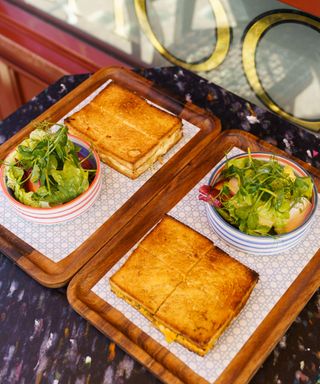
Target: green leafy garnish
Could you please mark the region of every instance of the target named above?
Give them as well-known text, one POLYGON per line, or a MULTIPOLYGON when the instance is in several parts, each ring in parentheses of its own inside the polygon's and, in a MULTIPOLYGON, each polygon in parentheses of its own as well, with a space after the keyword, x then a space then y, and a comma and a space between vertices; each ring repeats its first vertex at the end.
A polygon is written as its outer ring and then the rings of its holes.
POLYGON ((289 231, 293 229, 293 225, 288 225, 294 213, 296 215, 304 210, 310 209, 311 205, 310 201, 313 193, 313 184, 310 177, 300 177, 294 174, 293 169, 288 166, 283 166, 277 162, 275 158, 271 157, 269 161, 265 161, 254 158, 249 151, 248 156, 237 159, 238 158, 228 160, 219 180, 219 194, 215 198, 219 201, 214 207, 225 220, 243 232, 251 235, 264 236, 271 236, 289 231), (230 184, 232 180, 233 191, 228 191, 230 184), (235 183, 237 185, 236 192, 234 187, 235 183))
POLYGON ((79 158, 78 154, 81 149, 68 139, 68 130, 66 126, 62 124, 55 124, 59 129, 54 133, 50 129, 53 124, 46 122, 42 122, 31 132, 30 137, 24 140, 9 157, 6 162, 5 172, 8 187, 12 189, 14 194, 15 198, 24 204, 35 207, 49 207, 65 203, 73 199, 88 189, 90 182, 90 177, 95 170, 84 169, 81 164, 83 160, 79 158), (30 184, 32 187, 30 191, 30 184))

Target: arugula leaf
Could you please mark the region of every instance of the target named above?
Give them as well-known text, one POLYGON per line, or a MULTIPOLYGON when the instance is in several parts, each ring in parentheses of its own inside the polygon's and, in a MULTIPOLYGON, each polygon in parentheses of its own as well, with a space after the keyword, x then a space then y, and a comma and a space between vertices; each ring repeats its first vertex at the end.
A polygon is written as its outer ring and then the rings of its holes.
POLYGON ((306 198, 310 200, 313 192, 313 184, 310 177, 300 177, 296 175, 291 167, 287 166, 284 167, 276 161, 272 156, 269 161, 264 161, 253 158, 249 152, 249 156, 238 159, 227 160, 226 166, 222 172, 221 177, 218 181, 220 184, 222 177, 223 184, 217 197, 220 203, 216 209, 221 216, 231 224, 237 227, 241 231, 248 234, 265 236, 275 234, 283 228, 290 219, 290 210, 302 199, 306 198), (233 177, 237 178, 239 185, 238 191, 232 196, 228 187, 228 182, 233 177))
POLYGON ((40 168, 38 164, 35 164, 32 170, 31 175, 31 182, 35 183, 36 182, 39 180, 40 176, 40 168))
POLYGON ((311 199, 312 195, 312 191, 313 187, 311 179, 308 177, 297 177, 294 182, 294 196, 298 198, 303 197, 307 197, 305 198, 311 199))
POLYGON ((81 165, 78 155, 80 148, 72 143, 68 138, 68 130, 66 126, 62 124, 56 124, 59 128, 55 133, 49 130, 53 124, 46 122, 42 122, 31 132, 30 137, 24 140, 15 150, 9 160, 5 170, 7 179, 7 184, 14 192, 15 197, 24 204, 32 206, 51 206, 64 203, 73 199, 89 188, 89 172, 93 171, 84 170, 81 165), (32 183, 40 182, 40 186, 36 192, 28 192, 25 188, 24 184, 29 178, 32 183))

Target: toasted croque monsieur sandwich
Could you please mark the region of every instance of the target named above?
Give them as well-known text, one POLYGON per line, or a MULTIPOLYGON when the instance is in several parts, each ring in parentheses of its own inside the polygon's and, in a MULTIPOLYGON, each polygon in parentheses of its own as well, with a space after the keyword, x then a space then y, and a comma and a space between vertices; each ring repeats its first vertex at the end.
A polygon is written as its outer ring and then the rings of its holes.
POLYGON ((69 132, 81 138, 93 143, 100 156, 101 160, 123 174, 133 179, 137 178, 179 141, 182 136, 182 124, 181 119, 151 105, 140 96, 113 82, 103 90, 88 104, 79 111, 65 119, 65 124, 69 127, 69 132))
POLYGON ((113 292, 138 310, 154 324, 165 336, 168 342, 176 341, 199 355, 204 356, 213 346, 218 338, 243 307, 247 301, 258 279, 258 274, 214 246, 210 240, 170 216, 166 217, 147 235, 129 257, 122 267, 110 278, 110 285, 113 292))

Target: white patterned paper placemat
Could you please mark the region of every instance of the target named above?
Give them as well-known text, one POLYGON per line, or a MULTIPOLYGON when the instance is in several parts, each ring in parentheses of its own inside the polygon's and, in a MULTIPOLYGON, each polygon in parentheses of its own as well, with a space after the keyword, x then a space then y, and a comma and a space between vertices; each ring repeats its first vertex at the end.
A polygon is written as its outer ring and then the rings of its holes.
MULTIPOLYGON (((183 138, 162 158, 162 163, 157 162, 148 170, 136 179, 132 180, 102 163, 102 187, 100 195, 92 207, 86 212, 75 219, 69 222, 53 225, 44 225, 31 223, 18 216, 13 208, 9 204, 0 190, 0 224, 9 230, 21 239, 53 261, 58 262, 67 256, 79 246, 105 222, 144 184, 175 154, 199 132, 199 128, 188 122, 183 119, 183 138)), ((63 118, 59 121, 63 121, 69 115, 81 109, 87 104, 103 89, 111 82, 109 80, 101 86, 72 110, 63 118)))
MULTIPOLYGON (((135 309, 112 293, 109 284, 109 279, 123 264, 136 246, 131 250, 91 289, 103 299, 126 316, 132 322, 175 355, 198 374, 210 382, 215 381, 239 351, 276 303, 316 252, 320 246, 320 228, 317 224, 320 220, 320 206, 317 211, 315 222, 306 238, 292 250, 273 256, 259 256, 249 255, 234 249, 218 238, 209 225, 206 216, 205 203, 198 200, 198 191, 200 186, 208 183, 211 171, 168 213, 172 216, 188 225, 210 239, 219 247, 238 260, 259 273, 260 278, 246 305, 239 315, 223 334, 214 347, 205 357, 201 357, 176 343, 168 343, 161 332, 154 328, 151 323, 135 309)), ((235 148, 229 153, 233 155, 243 151, 235 148)))

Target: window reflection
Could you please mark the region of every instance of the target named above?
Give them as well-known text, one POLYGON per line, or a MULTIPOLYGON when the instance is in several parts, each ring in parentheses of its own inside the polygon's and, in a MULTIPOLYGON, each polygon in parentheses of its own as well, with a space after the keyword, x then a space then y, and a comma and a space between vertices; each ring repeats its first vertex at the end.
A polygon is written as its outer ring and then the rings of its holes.
POLYGON ((132 58, 138 59, 146 66, 156 66, 177 64, 189 69, 237 94, 258 104, 266 106, 286 118, 296 117, 292 121, 309 129, 320 130, 320 114, 319 110, 320 90, 320 20, 274 0, 108 0, 26 0, 24 2, 42 10, 49 15, 64 21, 113 46, 127 54, 129 63, 132 58), (264 33, 257 42, 251 34, 258 34, 257 30, 250 29, 256 22, 260 22, 259 28, 266 28, 264 33), (267 24, 269 14, 281 17, 271 28, 267 24), (289 12, 302 16, 304 22, 295 20, 290 16, 289 12), (246 47, 255 42, 254 52, 246 47))

